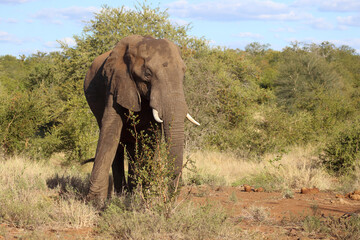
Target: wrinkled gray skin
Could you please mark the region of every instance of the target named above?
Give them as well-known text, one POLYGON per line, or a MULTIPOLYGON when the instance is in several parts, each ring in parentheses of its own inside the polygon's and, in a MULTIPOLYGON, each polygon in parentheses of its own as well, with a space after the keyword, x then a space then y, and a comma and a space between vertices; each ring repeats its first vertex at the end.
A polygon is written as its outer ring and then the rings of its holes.
MULTIPOLYGON (((115 46, 113 50, 105 53, 96 58, 87 73, 84 84, 85 96, 90 107, 97 120, 100 129, 100 133, 93 167, 90 180, 90 190, 87 199, 103 199, 107 198, 109 170, 112 165, 115 191, 120 194, 125 187, 131 191, 134 186, 133 180, 129 177, 127 186, 124 171, 124 144, 131 159, 134 159, 134 152, 135 140, 129 131, 131 122, 128 118, 129 110, 134 111, 140 120, 136 131, 146 130, 152 125, 160 125, 154 119, 151 109, 156 109, 163 121, 163 127, 166 141, 169 145, 170 156, 175 160, 175 176, 179 177, 182 168, 183 160, 184 136, 184 121, 187 111, 183 88, 183 82, 185 66, 177 46, 168 40, 135 35, 124 38, 115 46)), ((129 164, 129 174, 131 177, 133 170, 129 164)))

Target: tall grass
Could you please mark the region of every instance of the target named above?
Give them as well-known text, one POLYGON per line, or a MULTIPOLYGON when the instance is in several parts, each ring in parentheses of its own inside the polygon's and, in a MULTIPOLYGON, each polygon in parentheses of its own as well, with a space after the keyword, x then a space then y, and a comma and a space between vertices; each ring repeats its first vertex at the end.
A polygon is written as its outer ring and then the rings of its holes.
POLYGON ((291 189, 305 187, 316 187, 323 190, 328 189, 333 189, 333 179, 321 166, 312 147, 294 147, 291 151, 277 155, 267 155, 260 160, 254 160, 242 159, 231 153, 209 152, 198 151, 193 153, 188 154, 188 158, 192 160, 197 170, 195 173, 185 169, 184 176, 185 182, 212 183, 216 185, 232 185, 236 186, 244 184, 249 184, 258 187, 264 187, 268 190, 272 190, 291 189))
MULTIPOLYGON (((84 201, 76 200, 76 193, 71 193, 70 186, 68 187, 69 191, 65 195, 60 183, 59 185, 49 188, 47 183, 55 178, 59 172, 64 174, 75 174, 71 172, 67 173, 56 167, 47 164, 43 164, 26 160, 20 157, 13 157, 6 160, 0 158, 0 220, 13 226, 32 229, 42 227, 62 228, 65 227, 74 228, 89 227, 93 225, 97 217, 96 212, 91 205, 87 205, 84 201)), ((71 190, 76 192, 75 187, 71 190)))
MULTIPOLYGON (((61 229, 91 227, 99 238, 124 239, 206 239, 215 238, 238 239, 241 233, 222 208, 208 204, 200 206, 187 202, 174 202, 168 203, 171 209, 166 209, 144 205, 144 195, 137 192, 133 194, 120 197, 114 197, 109 201, 104 209, 100 211, 84 201, 88 186, 88 174, 75 167, 62 167, 57 164, 44 164, 19 157, 15 157, 7 159, 0 159, 0 223, 27 230, 17 236, 26 238, 30 236, 37 238, 47 229, 61 229)), ((7 236, 6 228, 1 228, 0 236, 7 236)))

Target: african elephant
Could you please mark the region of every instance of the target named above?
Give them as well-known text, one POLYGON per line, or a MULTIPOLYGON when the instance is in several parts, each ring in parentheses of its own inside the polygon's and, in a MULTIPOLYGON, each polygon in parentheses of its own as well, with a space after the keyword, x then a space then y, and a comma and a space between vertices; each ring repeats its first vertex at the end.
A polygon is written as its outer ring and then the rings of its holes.
MULTIPOLYGON (((134 155, 135 140, 129 130, 131 123, 128 117, 130 111, 135 112, 139 120, 137 127, 138 131, 147 129, 152 125, 158 125, 163 124, 165 139, 169 146, 169 153, 174 161, 174 176, 179 177, 182 169, 183 161, 184 135, 184 120, 186 115, 192 123, 199 124, 189 116, 183 89, 183 81, 185 69, 185 65, 180 55, 179 48, 169 40, 133 35, 122 39, 113 49, 97 57, 92 64, 85 77, 84 88, 85 95, 90 108, 97 120, 100 130, 93 168, 91 173, 88 199, 106 199, 108 189, 108 177, 111 165, 113 173, 115 191, 120 194, 126 186, 131 191, 134 186, 130 178, 126 184, 124 169, 124 145, 126 146, 126 150, 130 155, 134 155)), ((134 170, 129 165, 129 177, 134 170)))

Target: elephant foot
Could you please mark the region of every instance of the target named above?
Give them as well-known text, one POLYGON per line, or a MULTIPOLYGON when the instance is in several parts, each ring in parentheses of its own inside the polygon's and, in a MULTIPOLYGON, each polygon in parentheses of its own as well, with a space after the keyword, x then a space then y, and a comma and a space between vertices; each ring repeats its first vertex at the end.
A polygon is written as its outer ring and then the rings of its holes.
POLYGON ((102 197, 100 197, 100 195, 92 193, 89 193, 86 197, 85 202, 86 200, 86 203, 92 204, 95 208, 99 210, 103 210, 105 208, 106 204, 106 198, 102 197))

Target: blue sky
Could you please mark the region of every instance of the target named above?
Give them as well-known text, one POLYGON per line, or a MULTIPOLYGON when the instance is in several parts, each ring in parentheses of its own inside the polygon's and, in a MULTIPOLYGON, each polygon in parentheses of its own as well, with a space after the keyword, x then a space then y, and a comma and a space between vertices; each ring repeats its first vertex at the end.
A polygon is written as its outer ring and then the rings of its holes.
MULTIPOLYGON (((198 37, 205 37, 212 45, 243 49, 248 44, 255 41, 264 44, 269 44, 272 49, 280 50, 294 41, 310 43, 320 43, 328 40, 337 46, 347 45, 355 49, 360 53, 360 0, 223 0, 146 0, 153 7, 159 6, 162 10, 167 9, 171 20, 179 24, 191 23, 192 28, 190 35, 198 37)), ((100 10, 103 4, 113 7, 125 6, 129 8, 134 8, 138 1, 118 0, 76 0, 0 0, 0 55, 10 54, 16 56, 23 54, 27 55, 41 51, 46 52, 59 50, 58 40, 65 41, 72 45, 74 41, 71 36, 80 34, 85 24, 84 21, 91 19, 94 13, 100 10)))

